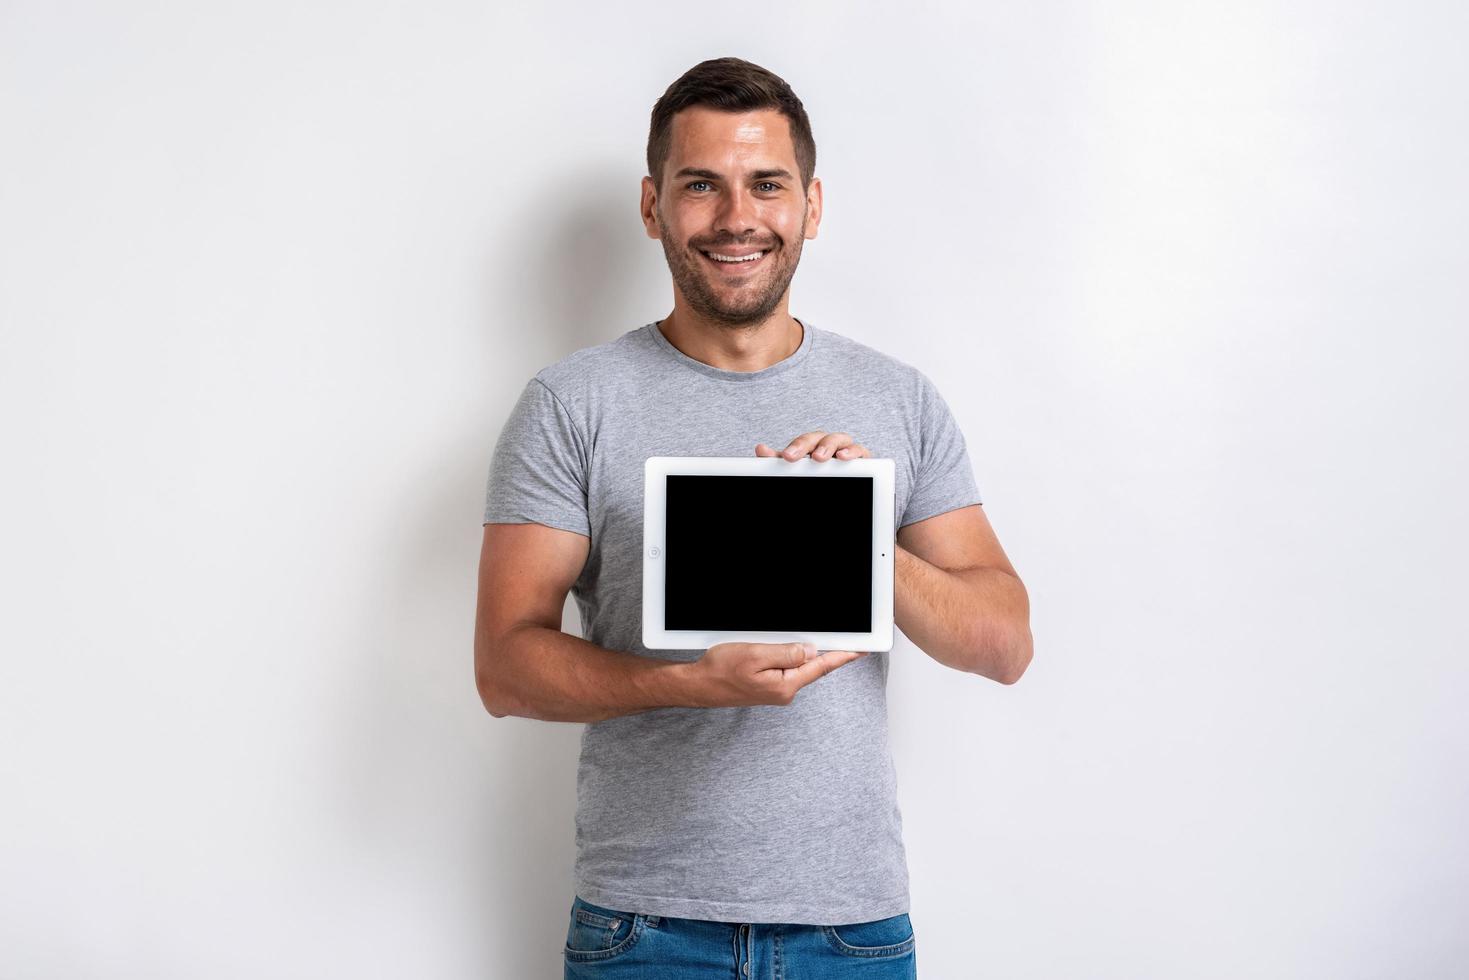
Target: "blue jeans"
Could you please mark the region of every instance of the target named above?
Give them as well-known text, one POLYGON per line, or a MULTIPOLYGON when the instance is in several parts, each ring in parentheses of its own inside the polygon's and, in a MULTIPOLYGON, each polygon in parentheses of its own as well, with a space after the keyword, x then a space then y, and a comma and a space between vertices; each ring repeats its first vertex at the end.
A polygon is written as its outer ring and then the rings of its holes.
POLYGON ((865 980, 916 980, 915 936, 907 913, 869 922, 834 926, 795 924, 733 923, 632 913, 594 905, 576 896, 572 905, 564 956, 566 980, 769 980, 833 980, 859 976, 865 980))

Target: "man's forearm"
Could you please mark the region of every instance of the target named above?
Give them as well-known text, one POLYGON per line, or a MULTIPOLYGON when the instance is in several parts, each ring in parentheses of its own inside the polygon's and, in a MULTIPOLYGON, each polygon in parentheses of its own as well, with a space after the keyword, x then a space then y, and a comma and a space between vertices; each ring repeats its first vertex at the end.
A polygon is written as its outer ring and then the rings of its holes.
POLYGON ((1031 655, 1028 597, 1022 583, 1015 577, 991 568, 954 572, 932 565, 900 546, 895 546, 895 622, 899 629, 923 651, 946 666, 1012 684, 1028 665, 1031 655))
POLYGON ((688 678, 689 664, 609 650, 572 635, 545 627, 525 625, 509 632, 493 656, 494 680, 480 679, 482 697, 495 715, 510 715, 545 721, 592 722, 662 707, 695 706, 688 678))

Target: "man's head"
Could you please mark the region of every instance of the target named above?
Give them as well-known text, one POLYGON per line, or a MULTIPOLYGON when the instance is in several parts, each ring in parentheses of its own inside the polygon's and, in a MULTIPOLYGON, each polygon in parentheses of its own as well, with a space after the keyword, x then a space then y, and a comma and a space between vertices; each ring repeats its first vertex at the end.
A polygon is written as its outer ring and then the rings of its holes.
POLYGON ((806 238, 815 238, 821 211, 821 181, 814 177, 815 147, 804 107, 786 83, 767 70, 737 58, 722 58, 700 63, 673 83, 653 108, 647 152, 649 175, 643 179, 642 212, 648 235, 661 241, 678 293, 699 316, 729 327, 757 326, 783 304, 806 238), (730 263, 709 257, 711 250, 729 257, 765 252, 754 261, 730 263))

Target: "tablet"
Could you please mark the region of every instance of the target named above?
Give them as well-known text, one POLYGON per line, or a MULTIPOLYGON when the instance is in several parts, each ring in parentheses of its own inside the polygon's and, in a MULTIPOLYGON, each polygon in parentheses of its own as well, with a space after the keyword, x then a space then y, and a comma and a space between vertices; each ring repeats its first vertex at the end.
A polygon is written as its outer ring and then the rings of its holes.
POLYGON ((704 649, 722 642, 812 642, 818 650, 889 651, 893 643, 894 520, 895 502, 894 460, 883 458, 817 461, 807 457, 792 462, 780 457, 649 457, 645 463, 643 564, 643 645, 649 649, 704 649))

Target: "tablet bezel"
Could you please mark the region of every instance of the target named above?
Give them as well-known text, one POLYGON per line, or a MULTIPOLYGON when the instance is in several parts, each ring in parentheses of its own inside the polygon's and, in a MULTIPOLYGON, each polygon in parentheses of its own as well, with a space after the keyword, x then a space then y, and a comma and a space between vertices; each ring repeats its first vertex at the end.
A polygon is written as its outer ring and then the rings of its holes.
MULTIPOLYGON (((642 642, 647 649, 704 649, 723 642, 779 643, 784 642, 812 642, 818 650, 890 651, 894 642, 895 462, 888 458, 816 461, 807 456, 794 461, 778 457, 679 457, 657 456, 645 460, 644 479, 642 642), (664 630, 665 564, 662 559, 666 529, 666 479, 667 475, 704 475, 763 476, 774 478, 813 478, 865 476, 873 477, 872 632, 664 630)), ((799 538, 790 545, 794 549, 805 549, 799 538)))

